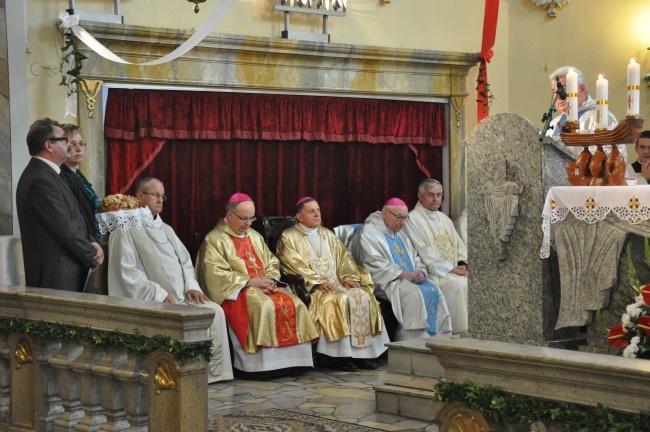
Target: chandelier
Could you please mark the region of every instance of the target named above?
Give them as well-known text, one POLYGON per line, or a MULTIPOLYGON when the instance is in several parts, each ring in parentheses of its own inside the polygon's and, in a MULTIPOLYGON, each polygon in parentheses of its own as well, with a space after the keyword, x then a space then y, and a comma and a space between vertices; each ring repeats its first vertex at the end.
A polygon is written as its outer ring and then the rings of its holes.
POLYGON ((206 1, 207 0, 186 0, 189 2, 194 3, 194 5, 193 9, 195 13, 198 13, 199 11, 199 3, 202 3, 206 1))

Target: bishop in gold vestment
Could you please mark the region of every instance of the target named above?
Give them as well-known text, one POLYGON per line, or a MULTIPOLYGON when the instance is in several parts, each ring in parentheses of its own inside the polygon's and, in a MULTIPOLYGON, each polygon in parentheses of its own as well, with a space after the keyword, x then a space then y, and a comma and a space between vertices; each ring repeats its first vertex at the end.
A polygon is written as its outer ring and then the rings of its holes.
POLYGON ((258 372, 297 367, 312 367, 311 341, 318 339, 318 333, 304 304, 279 283, 279 263, 256 231, 248 228, 254 219, 255 209, 253 201, 246 194, 236 193, 227 205, 226 215, 206 237, 200 249, 196 265, 197 279, 209 298, 221 305, 225 312, 235 356, 234 367, 245 372, 258 372))
MULTIPOLYGON (((377 367, 373 360, 387 350, 383 345, 389 341, 383 329, 383 322, 378 303, 373 294, 374 286, 367 270, 357 266, 351 254, 332 231, 320 226, 320 208, 314 199, 309 197, 299 200, 296 211, 299 224, 284 231, 278 243, 278 254, 284 273, 300 275, 305 279, 305 284, 311 288, 310 312, 319 332, 322 336, 317 346, 317 352, 332 357, 347 359, 351 358, 356 366, 371 369, 377 367)), ((344 360, 342 371, 351 364, 348 360, 344 360)))

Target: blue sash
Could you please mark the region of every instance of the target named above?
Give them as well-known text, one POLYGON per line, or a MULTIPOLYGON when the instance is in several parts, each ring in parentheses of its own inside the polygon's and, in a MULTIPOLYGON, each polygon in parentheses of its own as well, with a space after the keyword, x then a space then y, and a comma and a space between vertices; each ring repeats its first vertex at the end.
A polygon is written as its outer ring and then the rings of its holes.
MULTIPOLYGON (((439 298, 439 288, 429 280, 425 279, 422 283, 418 285, 424 299, 425 307, 427 314, 427 323, 428 327, 425 330, 430 333, 436 333, 436 321, 439 298)), ((388 235, 384 234, 390 250, 394 262, 400 266, 403 270, 412 272, 416 271, 407 253, 404 245, 400 237, 392 238, 388 235)))

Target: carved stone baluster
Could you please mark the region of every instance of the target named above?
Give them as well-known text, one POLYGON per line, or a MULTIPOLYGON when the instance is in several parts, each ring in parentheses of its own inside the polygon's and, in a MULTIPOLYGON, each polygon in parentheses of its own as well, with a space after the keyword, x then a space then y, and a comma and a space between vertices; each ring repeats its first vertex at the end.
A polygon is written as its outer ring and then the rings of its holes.
POLYGON ((121 347, 107 347, 107 354, 102 361, 92 366, 92 371, 99 377, 102 406, 104 407, 107 420, 106 424, 101 427, 98 431, 125 431, 129 429, 129 423, 127 419, 127 415, 124 409, 124 402, 122 385, 114 376, 113 371, 121 367, 127 361, 127 352, 125 348, 121 347))
POLYGON ((74 427, 74 431, 87 432, 85 431, 95 432, 106 422, 106 418, 104 410, 101 404, 100 382, 98 377, 91 370, 92 366, 99 362, 106 356, 106 352, 103 348, 96 346, 91 346, 84 342, 83 345, 84 350, 81 356, 71 362, 71 368, 77 375, 80 385, 80 400, 82 404, 85 415, 74 427))
POLYGON ((133 353, 129 352, 125 362, 118 368, 113 371, 113 375, 122 385, 122 391, 124 402, 124 407, 130 427, 126 430, 129 432, 145 432, 149 430, 148 425, 148 406, 146 369, 147 355, 138 353, 133 353))
POLYGON ((80 342, 72 341, 63 341, 61 349, 58 354, 49 359, 50 366, 54 369, 57 376, 59 392, 65 412, 54 421, 53 432, 70 432, 74 431, 74 427, 85 414, 80 401, 80 385, 76 375, 70 368, 70 363, 79 357, 83 353, 83 348, 80 342))

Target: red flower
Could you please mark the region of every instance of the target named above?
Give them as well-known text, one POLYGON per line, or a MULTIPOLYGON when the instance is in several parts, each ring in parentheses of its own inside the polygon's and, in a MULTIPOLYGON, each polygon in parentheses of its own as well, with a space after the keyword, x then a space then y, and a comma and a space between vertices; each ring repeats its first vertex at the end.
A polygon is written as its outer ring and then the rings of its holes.
POLYGON ((610 329, 607 337, 608 343, 616 348, 623 349, 628 345, 631 338, 628 332, 623 328, 622 324, 618 324, 610 329))
POLYGON ((650 284, 647 284, 641 288, 641 294, 643 298, 645 304, 650 306, 650 284))
POLYGON ((641 329, 645 334, 646 336, 650 336, 650 316, 642 316, 637 319, 637 327, 641 329))

